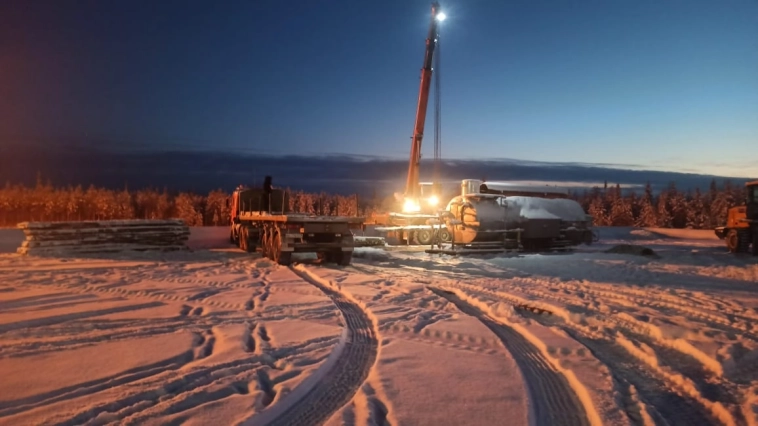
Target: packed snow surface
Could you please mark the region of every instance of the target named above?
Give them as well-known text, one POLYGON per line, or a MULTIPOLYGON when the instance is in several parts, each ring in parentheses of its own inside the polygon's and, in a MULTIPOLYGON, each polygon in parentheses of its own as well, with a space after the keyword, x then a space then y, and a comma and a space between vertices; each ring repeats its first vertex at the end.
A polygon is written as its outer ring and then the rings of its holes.
POLYGON ((758 259, 730 254, 711 231, 602 228, 600 243, 559 254, 524 254, 448 257, 406 247, 358 249, 350 267, 322 264, 314 256, 302 255, 292 267, 282 267, 228 245, 227 228, 193 229, 190 253, 126 254, 66 258, 21 256, 13 253, 23 237, 14 230, 0 230, 0 424, 145 424, 510 425, 701 425, 757 425, 758 412, 758 259), (656 251, 654 257, 605 252, 617 244, 643 245, 656 251))

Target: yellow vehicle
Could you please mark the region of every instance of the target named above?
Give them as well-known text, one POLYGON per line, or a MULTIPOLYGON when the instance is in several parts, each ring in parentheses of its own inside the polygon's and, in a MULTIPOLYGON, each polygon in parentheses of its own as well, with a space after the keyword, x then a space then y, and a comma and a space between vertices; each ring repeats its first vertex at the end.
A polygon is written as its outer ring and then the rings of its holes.
POLYGON ((758 181, 753 181, 745 184, 746 188, 746 200, 745 205, 729 208, 726 226, 718 227, 714 230, 716 234, 720 239, 724 239, 730 252, 735 253, 744 253, 750 251, 752 245, 752 254, 758 257, 758 181))

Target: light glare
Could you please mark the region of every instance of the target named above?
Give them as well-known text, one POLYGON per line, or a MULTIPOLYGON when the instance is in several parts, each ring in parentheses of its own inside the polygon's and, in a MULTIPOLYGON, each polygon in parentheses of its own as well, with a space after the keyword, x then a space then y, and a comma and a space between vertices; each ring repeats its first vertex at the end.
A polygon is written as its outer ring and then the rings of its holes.
POLYGON ((420 211, 420 207, 418 203, 411 199, 406 198, 404 202, 403 208, 403 212, 406 213, 411 213, 420 211))
POLYGON ((446 18, 446 14, 443 12, 441 12, 436 15, 436 19, 440 22, 444 21, 446 18))
POLYGON ((439 202, 439 200, 437 196, 435 195, 433 195, 429 197, 428 201, 431 206, 436 206, 439 202))

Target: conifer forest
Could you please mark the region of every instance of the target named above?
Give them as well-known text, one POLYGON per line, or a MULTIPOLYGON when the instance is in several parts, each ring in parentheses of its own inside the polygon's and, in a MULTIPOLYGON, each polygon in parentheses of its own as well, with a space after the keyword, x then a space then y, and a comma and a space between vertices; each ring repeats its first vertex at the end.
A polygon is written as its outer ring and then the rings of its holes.
MULTIPOLYGON (((91 186, 86 189, 80 186, 56 187, 39 179, 35 186, 14 185, 9 183, 0 188, 0 226, 8 227, 24 221, 46 221, 181 218, 190 226, 225 226, 229 214, 226 200, 231 194, 222 190, 215 190, 206 194, 150 189, 131 190, 127 189, 115 190, 91 186)), ((711 229, 724 223, 729 208, 744 203, 744 188, 727 180, 719 184, 714 179, 708 189, 681 190, 673 183, 663 190, 654 192, 649 183, 642 189, 622 189, 619 184, 579 191, 570 192, 570 198, 577 200, 593 219, 595 226, 626 226, 672 228, 711 229)), ((391 199, 360 199, 357 195, 349 196, 288 190, 289 211, 315 214, 355 216, 391 208, 391 199)))

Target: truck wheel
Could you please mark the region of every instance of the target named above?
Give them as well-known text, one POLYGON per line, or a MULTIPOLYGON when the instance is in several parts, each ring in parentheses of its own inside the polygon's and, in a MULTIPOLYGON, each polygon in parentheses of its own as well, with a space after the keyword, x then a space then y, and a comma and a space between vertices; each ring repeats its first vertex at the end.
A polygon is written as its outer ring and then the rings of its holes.
POLYGON ((727 248, 728 248, 729 252, 733 253, 737 253, 739 250, 739 236, 737 230, 733 229, 729 230, 725 238, 727 248))
POLYGON ((270 226, 266 232, 266 255, 269 259, 273 260, 276 253, 276 248, 274 245, 274 231, 270 226))
POLYGON ((749 231, 745 230, 740 230, 732 229, 727 233, 726 240, 727 246, 730 252, 735 253, 746 253, 750 250, 751 238, 749 231))
POLYGON ((347 266, 350 265, 352 258, 352 252, 346 252, 340 251, 338 252, 334 252, 332 255, 332 260, 339 265, 343 266, 347 266))
POLYGON ((243 231, 241 237, 240 235, 240 240, 242 247, 242 249, 246 252, 251 252, 255 251, 255 245, 251 244, 250 237, 250 232, 248 228, 244 227, 243 226, 243 231))
POLYGON ((248 240, 247 235, 248 233, 246 228, 242 227, 240 231, 239 242, 239 248, 246 252, 248 251, 248 240))
POLYGON ((262 230, 261 235, 261 251, 262 257, 267 258, 271 255, 269 249, 270 245, 269 240, 269 232, 267 227, 266 227, 262 230))
POLYGON ((433 238, 433 231, 430 229, 421 229, 416 232, 416 243, 420 245, 431 245, 433 238))
POLYGON ((438 237, 440 242, 443 243, 448 243, 452 242, 452 236, 448 229, 444 228, 441 228, 438 232, 438 237))
POLYGON ((280 229, 274 229, 274 235, 272 249, 274 260, 277 264, 288 266, 291 262, 291 252, 282 252, 282 243, 283 243, 280 229))

